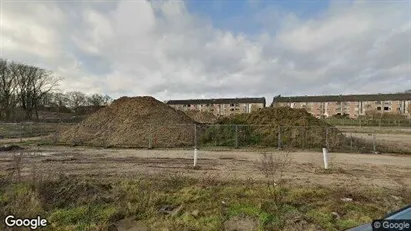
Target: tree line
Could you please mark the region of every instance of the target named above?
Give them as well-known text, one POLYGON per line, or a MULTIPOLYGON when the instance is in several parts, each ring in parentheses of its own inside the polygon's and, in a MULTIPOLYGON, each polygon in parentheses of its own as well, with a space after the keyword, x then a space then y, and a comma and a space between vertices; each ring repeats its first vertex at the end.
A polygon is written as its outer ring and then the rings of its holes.
POLYGON ((71 112, 78 113, 80 108, 87 106, 91 106, 98 107, 108 105, 112 100, 108 95, 96 94, 90 95, 77 91, 63 93, 58 91, 57 86, 61 79, 55 76, 51 71, 34 66, 18 62, 10 61, 4 59, 0 59, 0 120, 13 120, 19 117, 28 120, 39 119, 38 112, 47 108, 51 108, 55 111, 60 111, 61 108, 65 112, 71 112))

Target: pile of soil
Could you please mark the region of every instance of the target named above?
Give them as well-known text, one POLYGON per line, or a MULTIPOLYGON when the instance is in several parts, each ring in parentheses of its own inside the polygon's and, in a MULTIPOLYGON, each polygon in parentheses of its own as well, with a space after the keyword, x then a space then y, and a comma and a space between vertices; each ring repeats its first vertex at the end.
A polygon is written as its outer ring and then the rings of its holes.
POLYGON ((325 147, 327 142, 331 146, 337 146, 346 141, 344 135, 336 128, 321 120, 316 118, 303 109, 294 109, 287 107, 269 107, 247 114, 237 114, 227 117, 218 119, 215 126, 209 127, 202 138, 202 142, 211 144, 217 140, 222 141, 227 141, 227 145, 232 145, 234 141, 243 144, 249 145, 251 144, 263 146, 270 146, 277 147, 280 139, 282 147, 287 146, 299 148, 306 148, 310 147, 315 148, 325 147), (236 125, 244 125, 242 126, 234 126, 236 125), (235 141, 235 136, 238 139, 235 141))
POLYGON ((159 101, 149 96, 141 97, 122 97, 114 101, 111 105, 101 109, 94 113, 77 125, 59 134, 58 142, 75 145, 85 145, 109 147, 139 147, 143 148, 160 147, 178 147, 194 145, 194 126, 195 122, 182 111, 178 111, 159 101))
POLYGON ((187 115, 195 121, 199 123, 203 123, 210 124, 214 123, 217 121, 218 117, 216 116, 211 112, 207 112, 195 110, 189 110, 185 112, 187 115))

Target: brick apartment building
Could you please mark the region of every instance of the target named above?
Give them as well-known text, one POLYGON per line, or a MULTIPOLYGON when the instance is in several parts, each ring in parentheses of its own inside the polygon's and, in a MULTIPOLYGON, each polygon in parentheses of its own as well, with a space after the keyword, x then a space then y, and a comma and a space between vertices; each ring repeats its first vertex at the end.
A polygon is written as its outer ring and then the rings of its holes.
POLYGON ((224 116, 237 113, 249 113, 260 109, 266 107, 266 101, 264 97, 260 98, 230 98, 208 99, 200 99, 178 100, 171 100, 164 102, 173 108, 184 111, 191 110, 196 110, 200 111, 211 112, 217 116, 224 116))
POLYGON ((303 108, 312 114, 317 117, 329 117, 335 115, 339 115, 348 114, 350 118, 356 118, 359 116, 364 115, 368 112, 393 113, 401 114, 410 117, 411 111, 411 93, 399 93, 397 94, 378 94, 356 95, 337 95, 315 96, 300 96, 286 97, 280 96, 274 97, 271 106, 277 107, 278 106, 288 106, 292 108, 303 108))

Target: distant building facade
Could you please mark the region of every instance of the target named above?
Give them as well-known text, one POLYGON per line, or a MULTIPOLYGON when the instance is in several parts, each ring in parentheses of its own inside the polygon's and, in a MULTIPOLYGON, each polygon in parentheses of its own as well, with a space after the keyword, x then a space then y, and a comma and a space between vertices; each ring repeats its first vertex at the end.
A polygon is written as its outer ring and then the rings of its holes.
POLYGON ((310 113, 317 117, 330 117, 336 115, 348 114, 350 118, 356 118, 362 115, 366 115, 367 112, 388 113, 395 113, 404 115, 410 117, 411 111, 411 93, 399 93, 397 94, 378 94, 356 95, 337 95, 315 96, 300 96, 286 97, 280 96, 274 97, 271 106, 277 107, 280 106, 287 106, 293 108, 304 108, 310 113))
POLYGON ((260 98, 230 98, 208 99, 199 99, 177 100, 173 100, 165 101, 165 103, 174 108, 178 110, 186 111, 189 110, 195 110, 207 112, 211 112, 217 116, 224 116, 239 113, 249 113, 260 109, 266 107, 266 101, 264 97, 260 98))

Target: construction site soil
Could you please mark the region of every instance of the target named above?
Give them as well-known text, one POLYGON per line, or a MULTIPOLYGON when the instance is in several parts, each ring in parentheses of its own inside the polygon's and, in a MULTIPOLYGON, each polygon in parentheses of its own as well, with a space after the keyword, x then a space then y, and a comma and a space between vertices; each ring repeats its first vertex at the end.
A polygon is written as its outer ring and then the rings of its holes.
POLYGON ((210 124, 214 123, 217 121, 218 117, 213 114, 212 112, 208 112, 195 110, 189 110, 185 112, 187 115, 195 121, 199 123, 203 123, 210 124))
POLYGON ((347 139, 338 129, 314 117, 303 109, 294 109, 286 107, 273 108, 269 107, 247 114, 235 114, 228 117, 218 118, 211 113, 195 111, 181 112, 151 97, 145 96, 143 97, 123 97, 115 101, 109 106, 101 109, 91 115, 80 123, 62 131, 57 135, 52 136, 58 143, 65 144, 103 147, 156 148, 193 147, 200 145, 235 146, 239 143, 245 146, 252 146, 273 147, 279 145, 283 147, 300 147, 302 140, 307 140, 311 148, 320 148, 325 146, 336 147, 343 147, 347 139))
MULTIPOLYGON (((220 180, 242 180, 253 179, 258 181, 266 179, 260 169, 262 154, 284 155, 284 152, 269 150, 256 152, 247 150, 217 151, 198 150, 198 168, 193 168, 193 150, 164 150, 124 149, 110 149, 79 147, 28 147, 22 152, 22 165, 21 173, 23 177, 29 177, 32 173, 32 168, 36 167, 38 173, 57 176, 61 173, 72 175, 83 175, 103 177, 121 177, 154 176, 180 174, 190 177, 199 178, 209 177, 220 180)), ((322 152, 290 152, 291 164, 284 172, 284 177, 292 183, 299 185, 319 185, 348 188, 368 187, 387 188, 411 187, 411 156, 362 154, 330 153, 329 162, 330 170, 324 170, 322 152)), ((3 152, 0 156, 0 174, 13 174, 15 164, 14 161, 13 152, 3 152)))
POLYGON ((227 117, 218 119, 216 124, 221 126, 216 126, 212 129, 208 129, 206 133, 202 138, 202 142, 207 143, 211 143, 217 136, 219 140, 228 140, 233 139, 235 133, 240 133, 242 137, 242 143, 264 146, 274 146, 278 145, 278 139, 284 145, 296 147, 300 144, 302 139, 309 140, 312 147, 321 147, 328 143, 337 146, 346 141, 344 135, 336 128, 321 120, 316 118, 303 109, 294 109, 287 107, 277 107, 279 108, 268 107, 253 112, 249 114, 237 114, 227 117), (234 130, 233 125, 242 125, 234 130))
POLYGON ((182 111, 178 111, 155 99, 152 97, 145 96, 141 97, 122 97, 114 101, 111 105, 96 112, 80 123, 62 132, 59 136, 59 142, 68 144, 113 147, 138 147, 145 148, 153 144, 162 147, 175 147, 193 145, 194 134, 193 124, 197 124, 182 111))

